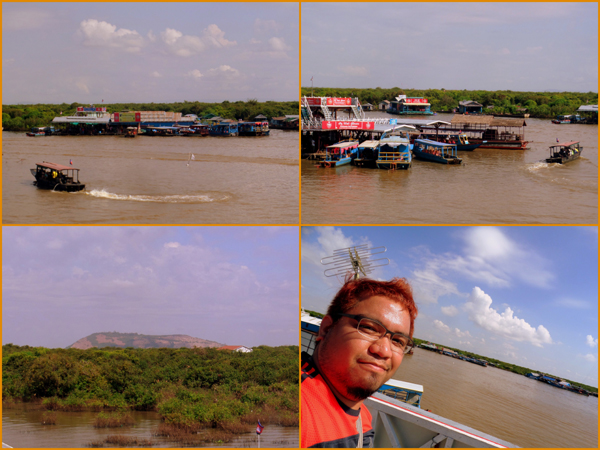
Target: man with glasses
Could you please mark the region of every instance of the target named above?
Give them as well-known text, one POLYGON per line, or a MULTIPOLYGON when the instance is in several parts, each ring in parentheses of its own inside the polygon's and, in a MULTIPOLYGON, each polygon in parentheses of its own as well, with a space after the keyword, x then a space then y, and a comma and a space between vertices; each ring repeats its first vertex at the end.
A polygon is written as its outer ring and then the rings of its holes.
POLYGON ((364 400, 376 391, 395 374, 404 356, 413 346, 412 338, 417 311, 410 286, 405 279, 395 278, 388 282, 365 279, 347 280, 331 303, 325 316, 322 320, 313 357, 306 353, 302 353, 301 416, 301 447, 331 447, 344 448, 373 446, 374 432, 371 425, 371 415, 363 404, 364 400))

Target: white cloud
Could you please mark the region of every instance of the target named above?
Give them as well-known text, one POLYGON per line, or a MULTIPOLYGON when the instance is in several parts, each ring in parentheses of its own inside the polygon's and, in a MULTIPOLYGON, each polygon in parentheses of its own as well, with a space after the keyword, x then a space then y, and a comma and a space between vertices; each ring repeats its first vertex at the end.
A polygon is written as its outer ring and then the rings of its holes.
POLYGON ((464 332, 457 328, 456 327, 453 331, 456 336, 460 338, 467 337, 472 337, 469 331, 464 331, 464 332))
POLYGON ((180 243, 176 242, 167 242, 169 243, 165 243, 164 246, 166 248, 179 248, 181 246, 180 243))
POLYGON ((591 347, 594 348, 598 346, 598 338, 594 339, 593 336, 589 335, 587 335, 586 340, 586 344, 591 347))
POLYGON ((121 49, 128 52, 139 52, 144 44, 144 39, 135 31, 122 28, 118 30, 116 26, 103 21, 92 19, 81 21, 80 28, 80 32, 85 36, 84 44, 90 46, 94 46, 121 49))
POLYGON ((210 69, 207 73, 211 76, 215 76, 222 77, 226 79, 238 78, 240 76, 240 72, 236 69, 235 69, 228 65, 222 65, 217 68, 210 69))
POLYGON ((194 70, 188 72, 186 75, 195 79, 199 79, 204 76, 198 69, 194 69, 194 70))
POLYGON ((455 306, 451 305, 446 307, 441 307, 441 310, 444 315, 448 316, 453 317, 457 315, 459 311, 458 310, 455 306))
POLYGON ((423 262, 423 267, 416 269, 413 273, 417 280, 421 279, 427 283, 434 283, 435 289, 425 286, 429 291, 429 301, 436 302, 438 297, 456 291, 455 284, 444 278, 456 274, 469 278, 477 282, 499 287, 510 287, 515 278, 527 284, 545 288, 549 286, 553 277, 552 273, 544 268, 549 264, 545 260, 527 248, 522 248, 506 236, 504 231, 496 227, 469 227, 461 236, 465 243, 463 254, 446 253, 439 255, 431 254, 426 248, 418 247, 414 251, 423 262))
POLYGON ((268 41, 273 51, 285 52, 291 50, 291 47, 286 44, 284 38, 273 37, 268 41))
POLYGON ((437 303, 438 298, 450 294, 461 295, 457 288, 456 284, 440 277, 436 271, 437 270, 414 270, 411 277, 411 282, 414 292, 414 298, 419 303, 437 303))
POLYGON ((511 308, 508 306, 502 314, 498 313, 495 309, 491 308, 492 300, 490 296, 486 294, 479 287, 475 287, 469 297, 468 301, 464 304, 464 308, 469 314, 469 319, 482 328, 491 332, 499 336, 521 342, 528 342, 537 347, 541 347, 545 344, 551 344, 552 340, 549 332, 543 325, 539 325, 537 329, 528 324, 526 321, 515 316, 511 308))
POLYGON ((215 24, 211 24, 203 31, 201 36, 185 35, 180 31, 174 29, 168 28, 160 34, 162 41, 166 46, 169 52, 178 56, 187 57, 198 54, 210 48, 221 48, 236 45, 236 41, 229 41, 224 37, 225 33, 215 24))
POLYGON ((594 362, 596 362, 596 356, 592 354, 587 354, 583 356, 585 360, 586 360, 593 363, 594 362))
POLYGON ((152 76, 150 77, 158 78, 162 78, 162 74, 161 74, 157 71, 153 71, 150 75, 152 76))
POLYGON ((445 324, 441 321, 436 319, 433 323, 436 328, 446 333, 450 333, 451 331, 450 327, 445 324))
POLYGON ((216 48, 233 46, 237 44, 237 42, 228 40, 224 38, 225 33, 215 24, 210 24, 203 32, 203 39, 213 44, 216 48))

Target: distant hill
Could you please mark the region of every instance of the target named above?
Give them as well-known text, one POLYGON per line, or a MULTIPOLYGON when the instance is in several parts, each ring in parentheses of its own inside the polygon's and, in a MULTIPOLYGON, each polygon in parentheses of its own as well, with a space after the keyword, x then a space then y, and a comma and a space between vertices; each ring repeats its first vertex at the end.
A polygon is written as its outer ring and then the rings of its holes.
POLYGON ((134 333, 103 332, 92 334, 79 340, 66 348, 87 349, 94 347, 100 348, 105 347, 113 347, 124 348, 128 347, 139 348, 173 348, 214 347, 220 347, 225 345, 213 341, 197 338, 186 335, 145 335, 134 333))

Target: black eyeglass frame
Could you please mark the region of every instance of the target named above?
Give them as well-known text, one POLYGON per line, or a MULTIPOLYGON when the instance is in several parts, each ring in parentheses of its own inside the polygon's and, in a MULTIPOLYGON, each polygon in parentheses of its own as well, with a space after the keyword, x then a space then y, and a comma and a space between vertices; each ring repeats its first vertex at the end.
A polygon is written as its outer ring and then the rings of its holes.
POLYGON ((361 333, 358 329, 359 324, 362 319, 366 319, 371 321, 381 326, 386 332, 377 339, 380 339, 384 337, 389 334, 390 336, 390 342, 394 342, 392 339, 394 335, 399 335, 407 339, 408 339, 407 345, 401 353, 405 354, 411 351, 414 346, 414 341, 408 336, 400 332, 393 332, 388 329, 379 321, 368 317, 363 315, 357 315, 341 313, 337 313, 333 316, 347 317, 357 321, 356 330, 363 336, 368 339, 370 338, 361 333))

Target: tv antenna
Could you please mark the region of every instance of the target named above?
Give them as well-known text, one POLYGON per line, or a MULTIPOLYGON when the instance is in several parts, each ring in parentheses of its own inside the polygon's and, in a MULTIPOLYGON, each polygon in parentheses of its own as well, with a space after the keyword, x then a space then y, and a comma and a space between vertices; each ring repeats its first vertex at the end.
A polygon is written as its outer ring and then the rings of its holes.
POLYGON ((324 271, 325 277, 331 277, 340 275, 345 276, 349 271, 353 271, 355 280, 362 276, 366 276, 372 272, 374 268, 384 266, 389 264, 389 259, 385 258, 373 259, 373 255, 381 254, 387 251, 386 247, 369 248, 366 244, 346 248, 334 250, 333 255, 321 259, 322 265, 332 265, 334 266, 324 271))

